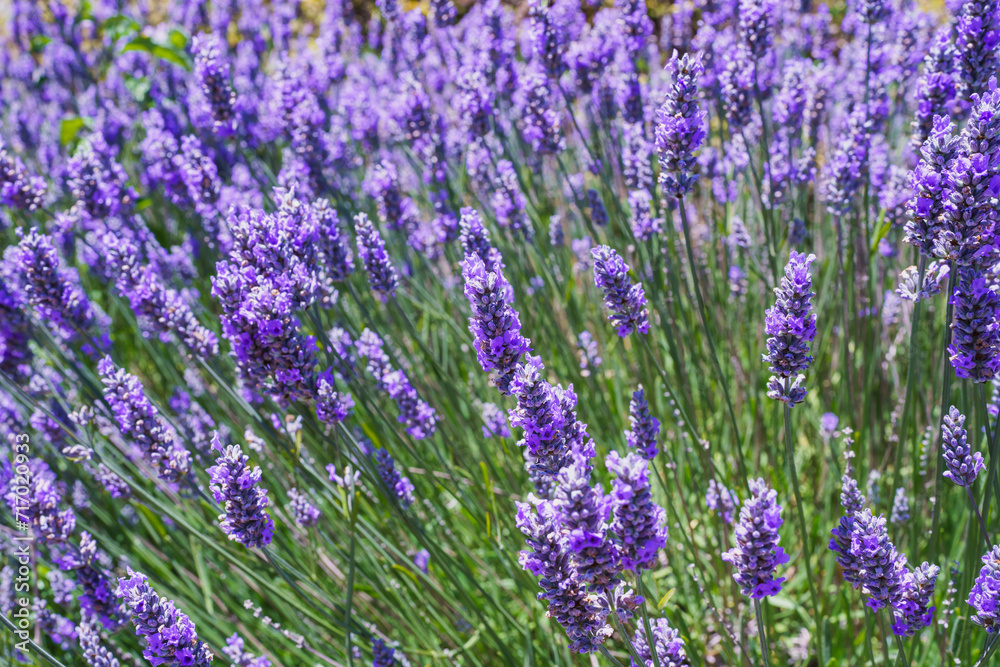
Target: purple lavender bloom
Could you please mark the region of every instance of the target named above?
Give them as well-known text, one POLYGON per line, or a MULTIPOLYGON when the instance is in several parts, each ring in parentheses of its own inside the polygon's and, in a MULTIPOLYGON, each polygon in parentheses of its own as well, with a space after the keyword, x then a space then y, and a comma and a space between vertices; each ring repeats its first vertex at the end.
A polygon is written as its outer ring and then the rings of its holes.
POLYGON ((398 171, 392 160, 384 159, 372 167, 371 173, 365 183, 366 190, 375 200, 380 219, 389 229, 410 231, 417 225, 415 205, 409 197, 404 196, 400 186, 398 171))
POLYGON ((202 358, 206 359, 218 354, 218 340, 214 332, 199 323, 186 300, 176 290, 166 287, 152 265, 143 262, 135 243, 126 238, 118 238, 109 232, 103 237, 103 243, 108 250, 106 260, 110 269, 117 274, 116 285, 120 294, 127 299, 142 323, 162 336, 179 339, 189 351, 202 358))
POLYGON ((771 0, 739 0, 739 31, 742 43, 746 44, 750 53, 758 61, 766 55, 772 44, 773 32, 771 25, 772 16, 776 11, 775 3, 771 0))
POLYGON ((623 338, 635 331, 645 335, 649 331, 648 312, 645 307, 646 299, 642 283, 632 285, 628 277, 629 267, 614 249, 603 245, 591 250, 594 261, 593 272, 596 286, 604 290, 604 303, 611 312, 608 318, 617 328, 618 335, 623 338))
POLYGON ((985 628, 988 634, 996 633, 1000 627, 1000 544, 991 548, 982 558, 983 566, 970 592, 967 603, 973 607, 976 613, 971 616, 971 621, 985 628))
POLYGON ((652 21, 649 16, 645 0, 615 0, 615 6, 619 11, 618 23, 625 42, 623 50, 633 58, 641 58, 646 52, 647 44, 653 35, 654 27, 652 21))
POLYGON ((112 498, 127 498, 131 496, 131 488, 128 483, 112 471, 105 465, 105 464, 101 463, 94 474, 96 480, 102 485, 112 498))
POLYGON ((720 92, 726 119, 734 135, 739 133, 753 121, 753 103, 755 95, 754 70, 751 54, 745 45, 740 44, 733 50, 722 54, 726 67, 719 73, 720 92))
POLYGON ((355 403, 350 393, 337 391, 332 369, 328 369, 319 375, 317 379, 316 400, 316 407, 317 419, 326 424, 332 424, 342 422, 352 413, 355 403))
POLYGON ((153 666, 164 665, 171 667, 208 667, 213 659, 209 647, 198 639, 195 626, 186 615, 176 609, 173 602, 158 595, 149 584, 145 575, 135 572, 128 568, 126 577, 119 579, 115 595, 122 600, 136 630, 136 635, 147 638, 143 655, 153 666))
POLYGON ((219 136, 228 137, 235 133, 238 122, 238 115, 236 110, 237 96, 230 81, 230 65, 224 53, 225 45, 221 38, 213 34, 199 34, 194 36, 192 44, 192 52, 194 56, 194 81, 199 87, 203 96, 203 113, 212 119, 212 127, 219 136))
POLYGON ((509 395, 511 381, 522 356, 530 350, 530 342, 520 334, 521 325, 517 311, 510 305, 508 296, 511 290, 499 265, 488 272, 482 259, 477 254, 467 254, 462 266, 465 283, 464 293, 472 308, 472 315, 469 319, 469 328, 474 337, 474 345, 479 363, 485 372, 496 371, 498 375, 494 381, 502 395, 509 395))
POLYGON ((858 559, 851 551, 851 536, 856 515, 864 509, 865 498, 861 493, 854 475, 853 460, 855 453, 848 449, 845 453, 846 464, 842 480, 840 502, 845 511, 838 525, 831 530, 831 539, 828 547, 837 554, 837 562, 843 569, 843 578, 855 588, 860 587, 858 559))
POLYGON ((612 538, 608 521, 612 506, 612 497, 604 495, 599 486, 592 486, 590 480, 591 468, 588 457, 579 451, 571 451, 567 464, 556 475, 557 485, 553 494, 552 505, 562 529, 566 534, 566 545, 570 552, 570 560, 581 582, 597 594, 610 594, 619 582, 621 553, 612 538))
POLYGON ((828 212, 836 218, 847 216, 852 209, 856 197, 863 185, 871 143, 871 131, 872 121, 867 107, 859 104, 850 114, 838 140, 830 160, 825 169, 825 175, 820 185, 822 200, 826 203, 828 212))
POLYGON ((471 207, 463 207, 460 212, 459 227, 460 232, 459 238, 465 255, 473 254, 479 257, 485 265, 486 272, 493 272, 503 267, 502 258, 499 251, 490 242, 490 234, 477 210, 471 207))
POLYGON ((72 340, 80 333, 86 334, 97 322, 97 317, 81 285, 77 270, 66 266, 62 261, 51 236, 39 233, 34 227, 25 235, 19 228, 20 240, 16 246, 12 246, 4 253, 11 275, 16 276, 29 304, 36 310, 43 322, 52 327, 66 340, 72 340))
POLYGON ((653 183, 653 175, 651 163, 652 144, 646 137, 644 128, 642 123, 624 123, 622 129, 622 173, 625 184, 630 190, 648 191, 653 183))
POLYGON ((629 667, 655 667, 656 663, 661 667, 686 667, 690 664, 684 650, 684 641, 677 630, 671 628, 665 618, 650 619, 657 662, 655 662, 646 636, 644 623, 637 621, 632 643, 642 662, 638 664, 633 657, 629 667))
POLYGON ((749 481, 750 497, 744 501, 735 532, 736 546, 722 555, 722 559, 734 566, 734 579, 744 595, 757 599, 777 594, 785 577, 775 578, 774 574, 778 566, 788 562, 789 558, 779 544, 778 530, 783 522, 780 515, 781 507, 776 501, 777 494, 775 490, 769 489, 762 478, 749 481))
POLYGON ((950 301, 954 306, 954 319, 952 323, 952 341, 948 348, 949 358, 958 377, 971 379, 978 383, 989 382, 995 377, 1000 366, 1000 356, 997 352, 1000 341, 1000 323, 997 319, 1000 302, 996 290, 978 270, 970 267, 959 268, 959 279, 950 301))
POLYGON ((407 477, 402 476, 397 469, 393 458, 384 448, 378 448, 373 455, 379 477, 403 509, 409 508, 415 500, 413 495, 414 487, 407 477))
MULTIPOLYGON (((560 114, 553 105, 555 98, 548 78, 540 66, 529 64, 519 81, 518 89, 515 96, 515 107, 518 117, 522 120, 524 138, 535 152, 542 155, 549 154, 557 154, 566 149, 565 139, 562 132, 560 114)), ((537 0, 542 3, 547 0, 537 0)))
POLYGON ((919 150, 931 135, 936 117, 947 117, 956 95, 956 68, 957 52, 952 42, 949 27, 942 27, 936 34, 924 59, 924 70, 917 83, 915 97, 916 109, 912 123, 911 145, 919 150))
POLYGON ((839 417, 833 413, 825 413, 821 416, 820 423, 820 435, 826 440, 828 440, 834 436, 839 422, 839 417))
POLYGON ((994 76, 998 69, 998 44, 1000 44, 1000 8, 995 3, 976 0, 964 0, 956 14, 955 35, 958 71, 961 82, 961 98, 969 101, 974 94, 983 92, 990 78, 994 76))
POLYGON ((20 157, 11 153, 0 138, 0 205, 31 212, 43 205, 47 189, 47 183, 39 176, 31 175, 23 163, 20 157))
POLYGON ((31 459, 23 467, 19 466, 14 477, 9 479, 4 497, 16 524, 23 530, 30 528, 35 538, 42 544, 58 545, 65 542, 72 534, 76 525, 76 517, 72 508, 64 506, 62 499, 66 491, 66 485, 58 479, 46 462, 41 459, 31 459))
POLYGON ((967 432, 964 426, 966 418, 955 406, 951 406, 948 414, 943 417, 941 430, 941 448, 947 470, 942 474, 957 485, 964 487, 971 487, 980 471, 986 467, 981 452, 973 452, 972 448, 967 439, 967 432))
POLYGON ((104 395, 123 434, 130 436, 130 440, 142 451, 145 458, 163 481, 178 482, 186 476, 191 466, 190 455, 178 438, 176 432, 158 416, 158 410, 147 397, 143 385, 137 377, 116 366, 108 355, 98 362, 98 371, 104 386, 104 395))
POLYGON ((477 140, 489 134, 495 121, 495 92, 489 85, 487 70, 489 66, 484 61, 486 57, 480 56, 462 65, 458 71, 455 81, 457 90, 453 100, 453 105, 458 114, 462 125, 471 141, 477 140))
POLYGON ((591 188, 587 190, 587 196, 588 204, 591 210, 591 217, 594 224, 599 227, 605 227, 608 223, 608 216, 607 211, 601 198, 600 193, 596 190, 591 188))
POLYGON ((23 310, 23 297, 12 289, 13 281, 3 275, 8 268, 0 262, 0 371, 15 379, 27 374, 33 354, 29 346, 31 335, 31 322, 23 310))
POLYGON ((648 461, 652 461, 658 453, 657 439, 660 432, 660 421, 652 416, 641 384, 632 395, 629 406, 629 422, 632 430, 625 431, 626 440, 630 449, 636 450, 641 457, 648 461))
POLYGON ((294 519, 298 524, 304 527, 312 527, 316 526, 322 514, 319 508, 312 504, 305 494, 300 493, 295 487, 288 489, 288 498, 289 496, 288 508, 294 519))
POLYGON ((896 604, 894 610, 895 622, 892 627, 894 634, 906 637, 914 636, 922 629, 931 624, 935 607, 930 605, 940 567, 924 562, 918 567, 911 571, 907 571, 904 576, 903 591, 901 598, 896 604))
POLYGON ((566 68, 564 57, 568 39, 568 35, 562 26, 556 25, 553 7, 548 0, 529 0, 528 7, 530 38, 532 61, 538 63, 543 73, 551 76, 557 80, 566 68))
POLYGON ((903 593, 903 581, 906 570, 906 557, 898 552, 889 539, 884 516, 874 517, 869 508, 855 513, 851 534, 850 554, 855 560, 857 579, 855 587, 859 587, 868 597, 866 604, 874 611, 897 604, 903 593))
POLYGON ((890 523, 904 523, 910 520, 909 504, 906 492, 902 486, 896 489, 890 517, 890 523))
POLYGON ((599 367, 603 361, 599 354, 597 342, 589 331, 585 330, 578 335, 577 342, 577 347, 580 359, 581 376, 588 377, 591 373, 590 369, 599 367))
POLYGON ((317 199, 311 206, 317 220, 320 239, 320 251, 324 261, 324 266, 328 279, 333 282, 344 281, 354 270, 353 258, 347 237, 341 226, 337 212, 326 199, 317 199))
POLYGON ((567 538, 560 529, 558 513, 550 500, 538 504, 536 512, 529 503, 517 503, 517 526, 526 537, 526 543, 531 550, 520 551, 519 562, 524 570, 539 578, 540 592, 537 597, 548 604, 547 615, 562 625, 570 640, 570 651, 584 653, 595 652, 613 632, 606 622, 608 608, 596 595, 588 594, 572 561, 572 554, 567 538))
POLYGON ((99 633, 89 622, 83 622, 76 627, 80 648, 83 652, 86 663, 91 667, 119 667, 120 663, 110 650, 102 645, 99 633))
POLYGON ((715 512, 717 516, 721 517, 725 523, 731 524, 733 520, 733 513, 737 504, 739 504, 739 500, 735 493, 713 479, 709 483, 705 498, 707 509, 715 512))
POLYGON ((961 265, 991 266, 997 261, 998 251, 994 239, 998 216, 995 196, 998 178, 997 159, 1000 147, 1000 94, 995 76, 989 79, 988 89, 972 96, 973 108, 969 119, 959 136, 958 155, 944 169, 945 185, 942 195, 944 200, 941 221, 943 228, 935 240, 934 253, 938 258, 952 260, 961 265))
MULTIPOLYGON (((175 162, 182 181, 187 189, 188 197, 197 213, 207 219, 213 220, 218 213, 216 206, 220 196, 222 185, 215 162, 196 135, 185 135, 181 140, 181 150, 175 157, 175 162)), ((210 235, 216 233, 211 225, 205 230, 210 235)), ((215 243, 214 238, 209 241, 215 243)))
POLYGON ((430 7, 435 26, 440 29, 452 26, 456 23, 458 16, 458 12, 452 0, 431 0, 430 7))
POLYGON ((399 664, 396 659, 396 650, 388 645, 379 637, 373 637, 372 642, 372 648, 373 658, 372 667, 395 667, 399 664))
POLYGON ((407 433, 419 440, 432 436, 436 429, 437 417, 434 409, 421 400, 405 374, 392 366, 389 358, 382 348, 384 343, 378 335, 366 328, 356 342, 356 347, 359 355, 368 360, 367 368, 376 381, 378 388, 386 393, 395 401, 400 412, 397 421, 404 423, 407 433))
POLYGON ((805 255, 792 250, 780 285, 774 290, 777 297, 775 305, 766 312, 765 331, 769 336, 767 343, 768 352, 763 357, 763 361, 770 364, 769 369, 773 374, 768 383, 768 396, 788 404, 791 408, 804 400, 806 392, 800 385, 802 378, 801 373, 809 367, 813 359, 807 352, 816 332, 816 315, 812 311, 811 298, 813 297, 810 266, 816 255, 805 255))
POLYGON ((680 199, 692 188, 699 177, 694 168, 695 159, 694 154, 701 146, 706 136, 705 123, 706 113, 699 108, 697 101, 697 80, 705 72, 700 56, 687 54, 679 59, 675 50, 666 68, 673 82, 657 112, 659 120, 654 134, 661 168, 659 182, 666 197, 680 199))
POLYGON ((939 293, 941 289, 941 283, 950 275, 950 267, 946 262, 932 261, 926 267, 922 285, 919 284, 919 271, 916 266, 910 266, 900 272, 900 283, 895 293, 902 299, 917 302, 929 298, 939 293))
POLYGON ((520 187, 515 169, 512 163, 507 160, 501 160, 497 162, 496 171, 495 189, 491 197, 491 203, 499 226, 510 230, 516 237, 519 233, 526 241, 530 241, 534 235, 530 222, 526 217, 525 212, 527 201, 520 187))
POLYGON ((382 302, 386 303, 389 297, 394 296, 399 282, 398 275, 385 250, 385 244, 379 232, 364 213, 358 213, 355 217, 355 229, 358 254, 365 268, 371 288, 382 302))
POLYGON ((100 132, 95 132, 82 143, 72 158, 66 163, 65 176, 67 187, 71 195, 86 214, 95 219, 99 219, 118 214, 132 205, 136 198, 136 193, 127 184, 127 175, 123 167, 115 160, 115 151, 107 143, 100 132))
POLYGON ((511 437, 512 434, 509 428, 505 414, 499 407, 492 403, 485 403, 482 407, 482 416, 484 423, 483 428, 483 437, 486 438, 497 436, 503 439, 511 437))
POLYGON ((273 532, 273 522, 266 510, 269 504, 266 490, 260 486, 262 471, 257 465, 252 468, 248 465, 249 457, 243 453, 239 445, 230 445, 223 447, 217 432, 213 437, 213 447, 221 452, 214 465, 206 470, 211 480, 210 489, 215 500, 223 505, 223 513, 219 515, 220 525, 229 538, 251 549, 266 546, 271 543, 273 532))
POLYGON ((88 532, 84 531, 81 535, 79 548, 66 544, 62 545, 63 552, 56 560, 58 566, 65 570, 74 572, 76 584, 82 591, 78 598, 85 618, 99 620, 106 629, 113 632, 125 621, 114 598, 114 588, 110 572, 101 566, 100 562, 106 555, 99 551, 96 542, 88 532))
POLYGON ((265 656, 256 657, 251 653, 245 650, 245 642, 236 632, 226 640, 226 646, 221 649, 224 656, 231 662, 233 667, 270 667, 272 662, 265 656))
POLYGON ((419 570, 425 574, 428 572, 428 566, 430 559, 430 553, 425 549, 421 549, 413 555, 413 563, 419 570))
POLYGON ((614 518, 611 524, 611 530, 619 547, 622 569, 637 572, 653 567, 657 561, 659 550, 665 547, 667 538, 666 515, 663 509, 656 504, 652 497, 647 468, 647 461, 636 453, 630 453, 622 459, 616 451, 611 451, 606 459, 606 470, 616 475, 610 495, 614 518))
POLYGON ((945 172, 955 156, 958 145, 958 139, 954 134, 956 127, 947 116, 935 116, 931 132, 920 148, 921 158, 910 177, 910 185, 915 194, 907 206, 907 218, 904 241, 916 247, 926 256, 933 253, 942 225, 940 219, 944 204, 945 172))

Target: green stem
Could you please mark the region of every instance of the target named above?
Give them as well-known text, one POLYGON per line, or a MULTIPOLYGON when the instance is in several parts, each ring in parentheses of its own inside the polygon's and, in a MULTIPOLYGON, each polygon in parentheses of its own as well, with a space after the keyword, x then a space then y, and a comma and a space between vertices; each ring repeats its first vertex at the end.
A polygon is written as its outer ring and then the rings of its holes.
POLYGON ((803 560, 805 565, 814 621, 816 625, 816 640, 818 646, 820 642, 820 618, 818 600, 810 557, 811 553, 806 525, 803 503, 795 462, 792 439, 791 418, 791 408, 786 402, 783 407, 784 411, 784 424, 786 447, 786 457, 793 488, 796 505, 798 522, 803 546, 803 560))
POLYGON ((764 622, 760 599, 754 599, 754 608, 762 654, 764 667, 770 667, 770 652, 768 644, 766 629, 764 622))

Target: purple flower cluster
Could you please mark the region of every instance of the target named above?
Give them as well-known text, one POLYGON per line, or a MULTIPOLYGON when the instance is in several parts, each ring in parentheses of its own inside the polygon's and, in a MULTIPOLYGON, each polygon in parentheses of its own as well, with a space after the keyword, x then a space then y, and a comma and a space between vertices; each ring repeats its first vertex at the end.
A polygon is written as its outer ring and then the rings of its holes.
POLYGON ((631 667, 653 667, 657 664, 661 667, 688 667, 689 663, 684 647, 685 642, 681 637, 679 632, 669 626, 667 619, 663 618, 649 620, 653 637, 652 646, 656 653, 655 661, 646 635, 644 623, 636 622, 636 630, 631 642, 643 663, 636 663, 635 658, 631 659, 631 667))
POLYGON ((236 131, 238 122, 237 103, 237 95, 230 82, 230 65, 224 53, 225 45, 221 38, 213 34, 201 34, 193 36, 192 49, 194 57, 194 78, 203 96, 204 113, 211 118, 212 128, 220 136, 225 137, 230 136, 236 131))
POLYGON ((604 291, 604 303, 611 312, 608 319, 617 327, 618 335, 623 338, 635 331, 646 335, 649 329, 648 312, 645 306, 647 302, 642 283, 632 285, 628 275, 630 268, 614 249, 603 245, 591 250, 594 262, 593 269, 595 284, 604 291))
POLYGON ((802 374, 809 366, 813 359, 809 354, 809 344, 813 341, 816 331, 816 315, 812 311, 811 299, 813 295, 810 266, 816 257, 792 251, 779 287, 775 288, 776 300, 775 305, 766 311, 765 331, 768 335, 767 346, 768 351, 763 357, 763 361, 769 364, 769 370, 773 374, 768 383, 768 396, 793 407, 804 400, 806 392, 801 386, 802 374))
POLYGON ((625 431, 626 440, 629 448, 635 450, 640 456, 648 461, 653 461, 658 453, 657 439, 660 431, 660 422, 650 412, 648 403, 645 397, 644 389, 640 386, 632 395, 629 406, 629 419, 631 430, 625 431))
POLYGON ((137 377, 116 366, 109 356, 105 356, 98 364, 98 371, 104 386, 104 395, 123 434, 128 435, 133 443, 139 447, 147 461, 162 479, 169 482, 179 482, 187 475, 191 467, 190 454, 179 440, 176 431, 159 417, 159 412, 146 395, 143 385, 137 377))
POLYGON ((398 275, 385 250, 385 244, 379 232, 364 213, 358 213, 354 220, 358 255, 365 268, 371 289, 383 303, 387 302, 389 297, 394 297, 399 281, 398 275))
POLYGON ((0 138, 0 205, 29 212, 33 212, 44 204, 44 199, 47 192, 47 185, 41 177, 30 174, 20 158, 12 153, 0 138))
POLYGON ((706 137, 705 112, 700 109, 697 100, 698 91, 697 80, 705 71, 699 55, 686 54, 680 58, 675 51, 667 65, 667 70, 673 81, 661 107, 657 110, 659 121, 655 130, 655 141, 661 169, 659 176, 659 182, 666 197, 680 199, 691 190, 699 177, 694 168, 694 153, 700 148, 706 137))
POLYGON ((726 523, 732 523, 735 507, 739 504, 739 500, 735 493, 713 479, 709 483, 705 498, 707 508, 712 511, 726 523))
POLYGON ((273 532, 273 522, 266 510, 269 504, 267 490, 261 487, 261 468, 248 466, 249 457, 243 453, 239 445, 230 445, 223 447, 217 432, 213 437, 213 447, 221 452, 214 465, 206 469, 211 481, 210 490, 215 500, 222 505, 223 513, 219 515, 220 526, 230 539, 252 549, 266 546, 271 543, 273 532))
POLYGON ((522 236, 526 241, 530 241, 533 236, 532 226, 525 213, 527 202, 526 198, 521 189, 515 168, 509 160, 499 160, 496 166, 496 175, 491 202, 498 224, 501 228, 510 229, 512 234, 522 236))
POLYGON ((315 527, 322 515, 321 510, 310 502, 307 496, 301 493, 295 488, 290 488, 288 492, 289 501, 288 508, 296 523, 304 527, 315 527))
POLYGON ((6 486, 4 498, 15 521, 22 530, 30 528, 35 538, 42 544, 60 544, 65 542, 72 534, 76 526, 76 517, 72 508, 64 506, 63 497, 66 491, 65 483, 61 482, 44 460, 35 458, 18 467, 6 486))
POLYGON ((521 325, 518 312, 509 304, 511 289, 499 264, 489 271, 478 254, 467 254, 462 264, 462 271, 465 282, 464 292, 472 309, 472 315, 469 319, 469 328, 474 337, 474 347, 479 362, 485 372, 497 371, 496 385, 501 394, 507 395, 511 393, 510 386, 516 369, 523 355, 530 351, 530 342, 520 334, 521 325))
POLYGON ((651 568, 656 564, 659 551, 667 544, 666 513, 652 498, 647 468, 648 462, 638 454, 630 453, 624 459, 612 450, 605 461, 607 470, 616 475, 610 496, 614 517, 610 528, 619 547, 622 569, 638 572, 651 568))
POLYGON ((905 556, 897 552, 895 547, 889 539, 884 516, 874 516, 869 508, 855 513, 851 532, 850 555, 853 559, 856 579, 853 583, 856 588, 860 588, 868 597, 866 604, 875 611, 895 604, 901 598, 907 569, 905 556))
POLYGON ((136 635, 145 638, 147 644, 142 654, 154 666, 164 665, 168 667, 209 667, 213 657, 208 647, 198 638, 195 626, 188 616, 176 609, 174 602, 162 597, 153 590, 145 575, 134 572, 129 568, 125 577, 119 579, 115 594, 123 603, 136 630, 136 635))
POLYGON ((997 318, 1000 305, 997 289, 983 273, 972 267, 963 267, 958 270, 959 279, 950 300, 954 308, 954 319, 952 323, 952 339, 948 349, 949 358, 958 378, 968 378, 978 383, 989 382, 995 378, 1000 367, 1000 323, 997 318))
POLYGON ((386 392, 396 404, 400 413, 396 420, 405 425, 407 433, 418 440, 430 437, 435 432, 438 419, 435 410, 420 398, 404 372, 393 367, 389 357, 382 348, 384 343, 378 335, 366 328, 356 342, 356 348, 360 357, 367 359, 367 371, 373 376, 379 389, 386 392))
POLYGON ((986 629, 988 633, 993 634, 1000 630, 1000 545, 992 547, 982 558, 983 566, 971 590, 967 601, 976 612, 970 617, 974 623, 986 629))
POLYGON ((757 599, 778 594, 784 578, 775 578, 775 572, 778 566, 787 563, 789 558, 779 545, 780 537, 777 532, 783 522, 780 515, 781 506, 776 503, 777 491, 768 488, 763 478, 749 481, 750 497, 743 502, 735 532, 736 546, 723 554, 722 559, 734 566, 734 579, 744 595, 757 599))
POLYGON ((271 667, 271 661, 265 656, 261 656, 257 657, 245 650, 245 641, 237 634, 235 633, 226 640, 226 646, 221 649, 224 656, 232 663, 233 667, 271 667))
POLYGON ((408 508, 414 503, 414 487, 407 477, 401 475, 397 470, 394 459, 384 448, 378 448, 374 454, 374 460, 379 477, 404 510, 408 508))
POLYGON ((978 451, 974 452, 967 439, 967 432, 964 427, 965 417, 955 406, 951 406, 948 413, 942 417, 941 436, 941 448, 947 470, 942 474, 957 485, 964 487, 971 487, 980 471, 984 470, 985 466, 982 454, 978 451))

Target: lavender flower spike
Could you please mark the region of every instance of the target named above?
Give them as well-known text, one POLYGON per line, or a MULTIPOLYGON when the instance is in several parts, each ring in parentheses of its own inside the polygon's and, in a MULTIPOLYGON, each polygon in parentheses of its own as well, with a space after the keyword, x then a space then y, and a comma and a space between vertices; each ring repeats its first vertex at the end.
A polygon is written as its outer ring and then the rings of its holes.
POLYGON ((973 451, 967 440, 967 432, 964 427, 965 417, 955 406, 951 406, 948 414, 943 417, 942 422, 941 444, 942 452, 947 470, 942 474, 960 487, 971 487, 980 471, 986 467, 981 453, 973 451))
POLYGON ((679 58, 675 50, 666 68, 674 82, 658 112, 659 121, 655 130, 655 140, 661 168, 659 182, 666 197, 679 199, 689 192, 699 177, 694 168, 694 154, 701 146, 706 136, 705 112, 700 109, 697 102, 697 81, 704 71, 700 56, 687 54, 679 58))
POLYGON ((385 250, 385 244, 379 232, 364 213, 358 213, 355 217, 356 240, 359 257, 363 263, 368 276, 370 286, 383 303, 387 302, 389 296, 394 296, 399 282, 398 275, 385 250))
POLYGON ((776 501, 777 494, 775 490, 769 489, 763 479, 749 480, 750 497, 743 503, 735 533, 736 546, 722 555, 722 559, 734 566, 734 580, 740 585, 742 593, 755 599, 778 594, 785 577, 778 578, 774 576, 777 566, 788 562, 789 558, 779 544, 778 530, 783 522, 780 515, 781 507, 776 501))
POLYGON ((623 458, 615 451, 611 451, 606 459, 606 470, 616 475, 611 494, 611 503, 614 514, 611 529, 619 545, 622 569, 640 572, 656 565, 658 552, 666 545, 667 536, 666 517, 664 510, 655 503, 652 497, 647 469, 647 461, 634 452, 623 458))
POLYGON ((996 545, 982 557, 983 566, 970 592, 967 603, 975 609, 975 614, 971 615, 971 620, 985 629, 990 634, 996 633, 1000 627, 1000 545, 996 545))
POLYGON ((876 612, 883 607, 895 605, 901 598, 903 591, 903 580, 906 570, 906 557, 898 553, 889 539, 886 527, 886 519, 882 516, 874 517, 870 509, 855 513, 851 536, 850 553, 856 560, 858 584, 864 593, 868 595, 866 605, 876 612))
POLYGON ((472 308, 472 315, 469 319, 469 327, 475 339, 474 344, 478 360, 484 371, 494 371, 498 373, 495 383, 501 394, 509 395, 511 382, 518 364, 524 354, 530 351, 529 341, 520 334, 521 326, 518 313, 508 302, 509 286, 499 265, 489 272, 478 254, 467 254, 462 265, 465 287, 464 292, 472 308))
POLYGON ((595 284, 603 290, 605 304, 611 312, 609 319, 616 325, 619 337, 625 337, 637 330, 643 335, 649 332, 648 312, 644 306, 647 302, 642 284, 631 285, 628 275, 629 267, 614 249, 603 245, 590 250, 595 262, 593 269, 595 284))
POLYGON ((119 667, 119 661, 114 656, 109 649, 102 645, 98 631, 88 622, 83 622, 76 628, 81 650, 83 651, 85 661, 91 667, 119 667))
POLYGON ((625 432, 626 440, 629 447, 635 450, 646 460, 652 461, 658 453, 657 438, 660 431, 660 421, 651 415, 648 403, 645 398, 644 390, 641 385, 633 392, 629 407, 630 411, 629 419, 631 430, 625 432))
POLYGON ((792 407, 804 400, 807 391, 799 386, 802 378, 801 373, 808 368, 813 359, 807 352, 816 332, 815 317, 810 300, 813 296, 810 267, 816 256, 792 251, 781 282, 774 290, 777 297, 775 305, 766 312, 765 332, 770 336, 767 341, 767 354, 763 355, 763 361, 770 364, 769 369, 773 374, 768 383, 768 397, 787 403, 792 407))
POLYGON ((201 34, 193 36, 192 49, 194 56, 194 79, 204 96, 204 109, 213 122, 214 130, 222 137, 231 136, 235 131, 237 124, 237 114, 236 109, 237 97, 229 79, 230 66, 224 54, 225 44, 221 38, 212 34, 201 34))
POLYGON ((383 448, 378 448, 374 455, 377 471, 381 480, 395 496, 403 509, 410 507, 414 501, 413 491, 414 487, 407 477, 401 476, 397 470, 392 456, 383 448))
POLYGON ((951 301, 954 306, 953 335, 948 350, 950 360, 958 378, 969 378, 978 383, 990 382, 1000 369, 1000 324, 997 319, 1000 302, 996 290, 982 273, 972 267, 963 267, 959 269, 959 280, 954 290, 951 301))
POLYGON ((104 395, 112 410, 122 432, 132 439, 161 478, 170 482, 180 481, 189 471, 191 465, 190 454, 181 443, 175 431, 158 417, 158 409, 147 399, 143 386, 137 377, 116 366, 108 355, 98 363, 98 369, 104 388, 104 395))
POLYGON ((188 616, 176 609, 173 602, 158 595, 149 584, 145 575, 127 569, 128 577, 120 578, 115 593, 123 602, 130 615, 137 636, 146 637, 146 646, 142 655, 154 665, 165 665, 169 667, 208 667, 213 659, 208 647, 198 639, 195 626, 188 616))
POLYGON ((243 454, 239 445, 230 445, 223 448, 217 431, 212 437, 212 446, 222 452, 216 461, 216 465, 207 469, 211 482, 210 489, 215 500, 223 505, 223 513, 219 517, 222 529, 231 539, 249 548, 257 548, 269 545, 273 534, 273 522, 266 510, 268 506, 267 490, 260 487, 262 472, 256 465, 252 468, 248 465, 249 457, 243 454))
MULTIPOLYGON (((684 641, 677 630, 671 628, 665 618, 657 618, 650 621, 653 638, 653 645, 660 667, 688 667, 689 662, 684 649, 684 641)), ((645 628, 643 622, 636 622, 637 627, 632 642, 638 655, 643 660, 641 664, 632 659, 630 667, 655 667, 656 663, 653 658, 645 632, 645 628)))
POLYGON ((896 621, 892 627, 894 634, 907 637, 917 634, 921 629, 930 625, 935 607, 929 605, 933 595, 936 581, 940 568, 925 562, 922 565, 904 575, 904 591, 901 599, 895 606, 895 617, 896 621))

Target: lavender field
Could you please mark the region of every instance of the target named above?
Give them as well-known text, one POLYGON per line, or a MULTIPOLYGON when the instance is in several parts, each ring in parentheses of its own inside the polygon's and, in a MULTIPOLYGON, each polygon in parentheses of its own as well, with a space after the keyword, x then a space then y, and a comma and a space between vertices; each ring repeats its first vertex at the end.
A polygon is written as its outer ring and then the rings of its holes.
POLYGON ((647 6, 643 0, 531 0, 525 4, 272 1, 14 0, 0 8, 0 414, 0 663, 65 666, 399 667, 1000 665, 1000 65, 1000 5, 992 0, 948 0, 938 11, 909 0, 853 0, 828 6, 803 0, 693 0, 647 6))

